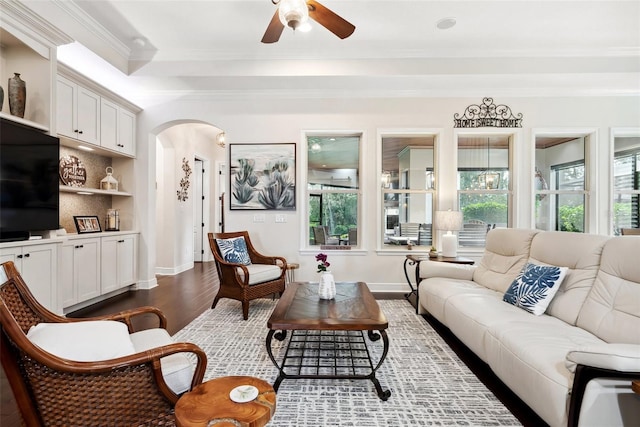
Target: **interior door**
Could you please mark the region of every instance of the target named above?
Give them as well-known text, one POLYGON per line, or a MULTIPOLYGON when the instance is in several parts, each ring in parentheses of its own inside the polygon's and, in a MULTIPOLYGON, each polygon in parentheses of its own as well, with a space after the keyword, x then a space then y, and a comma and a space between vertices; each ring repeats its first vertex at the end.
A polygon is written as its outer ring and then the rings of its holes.
POLYGON ((203 228, 204 224, 203 213, 203 205, 204 195, 203 191, 204 169, 202 160, 196 158, 194 162, 194 231, 194 262, 203 262, 203 228))

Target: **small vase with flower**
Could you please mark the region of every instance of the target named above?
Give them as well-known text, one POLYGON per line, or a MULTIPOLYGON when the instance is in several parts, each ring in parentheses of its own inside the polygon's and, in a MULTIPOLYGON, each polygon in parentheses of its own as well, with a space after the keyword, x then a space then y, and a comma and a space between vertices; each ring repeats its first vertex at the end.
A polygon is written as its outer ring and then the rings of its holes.
POLYGON ((318 293, 320 299, 329 300, 335 298, 336 294, 336 290, 334 278, 331 272, 326 269, 331 265, 327 260, 327 255, 323 253, 316 254, 316 261, 318 261, 318 272, 322 274, 319 280, 318 293))

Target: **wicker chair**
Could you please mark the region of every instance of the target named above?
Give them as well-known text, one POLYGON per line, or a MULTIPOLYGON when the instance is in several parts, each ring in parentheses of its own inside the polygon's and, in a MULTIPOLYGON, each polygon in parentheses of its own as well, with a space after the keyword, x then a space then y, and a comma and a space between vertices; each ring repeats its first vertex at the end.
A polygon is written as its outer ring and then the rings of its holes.
POLYGON ((241 301, 244 321, 248 319, 249 301, 257 298, 261 298, 276 293, 281 294, 285 288, 285 276, 287 264, 285 258, 277 256, 266 256, 261 254, 254 248, 246 231, 218 233, 208 233, 209 244, 215 259, 220 284, 220 288, 212 304, 214 309, 221 298, 228 298, 241 301), (251 264, 245 265, 225 261, 215 239, 227 239, 243 237, 245 241, 251 264), (278 277, 255 283, 255 279, 250 278, 250 270, 259 269, 261 265, 275 265, 279 267, 280 273, 278 277))
POLYGON ((152 307, 143 307, 108 316, 89 319, 68 319, 50 312, 36 301, 12 262, 7 262, 0 265, 0 300, 1 341, 0 350, 2 365, 12 390, 23 421, 23 425, 30 426, 149 425, 175 425, 173 408, 179 397, 164 382, 159 359, 175 353, 192 353, 197 361, 191 385, 191 389, 202 382, 206 366, 206 355, 198 346, 188 343, 176 343, 114 359, 95 362, 78 362, 61 358, 45 351, 31 342, 26 335, 30 328, 40 323, 79 322, 90 320, 113 320, 125 323, 131 333, 133 329, 131 319, 135 316, 144 314, 157 316, 161 327, 166 328, 166 319, 160 311, 152 307))

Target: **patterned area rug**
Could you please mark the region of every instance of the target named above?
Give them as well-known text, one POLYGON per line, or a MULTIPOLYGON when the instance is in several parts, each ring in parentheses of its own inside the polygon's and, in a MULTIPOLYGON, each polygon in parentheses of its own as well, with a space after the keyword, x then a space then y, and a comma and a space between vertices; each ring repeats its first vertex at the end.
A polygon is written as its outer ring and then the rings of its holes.
MULTIPOLYGON (((269 426, 351 426, 355 427, 394 426, 515 426, 520 424, 504 405, 482 384, 421 316, 416 315, 415 310, 406 300, 380 300, 380 305, 388 320, 389 351, 386 359, 376 374, 383 388, 391 390, 391 396, 386 402, 379 399, 371 380, 338 380, 284 379, 277 393, 277 410, 269 426)), ((279 373, 267 355, 265 340, 268 330, 266 323, 276 303, 269 299, 251 301, 249 320, 242 321, 240 302, 225 299, 220 301, 216 308, 205 312, 173 337, 177 340, 192 342, 200 346, 208 355, 208 365, 204 380, 227 375, 245 375, 258 377, 272 383, 279 373)), ((367 340, 373 358, 377 360, 382 352, 382 340, 371 343, 367 340)), ((276 357, 284 353, 284 344, 274 340, 273 346, 276 357)))

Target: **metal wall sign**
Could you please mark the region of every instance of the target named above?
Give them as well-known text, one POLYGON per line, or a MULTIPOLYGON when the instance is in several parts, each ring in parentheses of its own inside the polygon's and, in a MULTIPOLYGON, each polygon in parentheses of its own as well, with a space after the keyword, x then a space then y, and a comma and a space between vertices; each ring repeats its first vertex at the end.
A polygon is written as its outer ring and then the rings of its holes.
POLYGON ((506 105, 501 104, 495 105, 493 98, 484 97, 481 104, 473 104, 468 106, 462 115, 454 113, 454 128, 475 128, 486 127, 509 128, 522 128, 522 113, 518 113, 515 117, 510 108, 506 105))
POLYGON ((63 184, 73 187, 83 187, 86 181, 87 175, 85 167, 82 162, 78 157, 72 155, 68 155, 61 158, 59 162, 59 175, 63 184))

